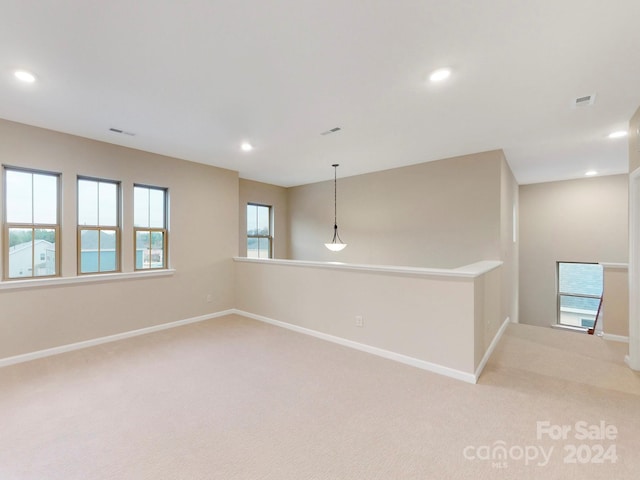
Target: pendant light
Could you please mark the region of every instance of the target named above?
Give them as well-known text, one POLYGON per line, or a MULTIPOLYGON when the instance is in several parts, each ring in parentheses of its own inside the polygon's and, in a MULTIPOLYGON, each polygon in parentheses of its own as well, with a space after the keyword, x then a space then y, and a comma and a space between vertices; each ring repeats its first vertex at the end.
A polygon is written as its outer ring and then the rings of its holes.
POLYGON ((332 167, 334 167, 334 232, 333 237, 331 243, 325 243, 325 246, 330 250, 336 252, 343 250, 348 244, 343 243, 338 233, 337 218, 337 168, 340 164, 333 164, 332 167))

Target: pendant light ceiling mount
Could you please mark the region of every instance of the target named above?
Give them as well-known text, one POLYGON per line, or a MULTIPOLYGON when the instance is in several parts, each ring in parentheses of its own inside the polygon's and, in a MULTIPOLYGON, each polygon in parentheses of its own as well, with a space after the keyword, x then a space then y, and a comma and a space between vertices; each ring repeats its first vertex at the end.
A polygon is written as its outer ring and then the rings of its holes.
POLYGON ((337 252, 343 250, 348 244, 343 243, 338 233, 337 218, 337 168, 340 164, 333 164, 332 166, 334 169, 334 230, 333 237, 331 243, 325 243, 326 248, 332 251, 337 252))

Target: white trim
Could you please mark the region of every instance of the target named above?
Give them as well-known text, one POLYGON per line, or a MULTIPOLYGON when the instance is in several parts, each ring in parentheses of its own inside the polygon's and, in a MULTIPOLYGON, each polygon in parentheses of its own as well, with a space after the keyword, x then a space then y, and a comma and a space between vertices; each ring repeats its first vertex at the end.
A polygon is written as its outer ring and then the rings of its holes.
POLYGON ((601 336, 604 340, 625 343, 629 343, 629 337, 627 336, 603 333, 601 336))
POLYGON ((489 359, 506 329, 511 322, 509 317, 507 317, 497 332, 488 348, 485 353, 474 374, 476 384, 489 359))
POLYGON ((605 269, 623 269, 625 270, 629 267, 628 263, 621 263, 603 262, 599 262, 600 265, 605 269))
POLYGON ((629 179, 629 347, 628 364, 632 370, 640 370, 640 296, 639 292, 640 284, 640 174, 640 167, 630 174, 629 179))
POLYGON ((0 359, 0 368, 15 364, 55 355, 124 339, 151 333, 224 316, 233 314, 234 310, 227 310, 167 323, 107 336, 51 348, 47 349, 0 359))
POLYGON ((93 283, 147 278, 167 276, 171 276, 175 273, 176 269, 160 269, 156 270, 128 272, 92 274, 67 277, 39 278, 33 278, 26 280, 12 280, 0 282, 0 291, 5 290, 39 288, 63 285, 93 283))
POLYGON ((307 267, 359 271, 363 271, 375 273, 387 273, 420 276, 440 276, 472 279, 480 276, 502 265, 503 261, 494 261, 490 260, 478 262, 454 269, 444 269, 398 266, 393 266, 343 263, 276 259, 264 259, 241 257, 233 257, 234 261, 246 263, 262 263, 285 266, 307 267))
POLYGON ((476 383, 489 358, 510 322, 508 316, 496 334, 474 374, 419 359, 357 342, 273 319, 234 308, 218 312, 125 332, 23 354, 13 356, 0 359, 0 368, 16 364, 117 341, 181 326, 230 315, 238 315, 304 334, 391 360, 469 383, 476 383))
POLYGON ((476 375, 437 364, 418 359, 394 352, 375 347, 350 340, 292 324, 272 319, 267 317, 236 309, 232 313, 242 316, 297 332, 361 351, 432 372, 470 383, 475 384, 477 380, 476 375))

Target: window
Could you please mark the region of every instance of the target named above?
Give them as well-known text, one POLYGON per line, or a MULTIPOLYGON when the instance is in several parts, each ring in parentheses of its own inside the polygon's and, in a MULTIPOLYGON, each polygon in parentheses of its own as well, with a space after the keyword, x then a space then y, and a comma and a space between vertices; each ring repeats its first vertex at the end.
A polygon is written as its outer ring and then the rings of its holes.
POLYGON ((557 321, 559 325, 583 328, 592 328, 594 324, 602 296, 603 286, 603 269, 601 265, 592 263, 557 262, 558 316, 557 321))
POLYGON ((107 180, 78 177, 78 193, 77 197, 78 213, 78 270, 79 274, 110 272, 120 271, 120 186, 119 182, 107 180))
POLYGON ((59 276, 59 244, 60 226, 59 222, 60 188, 60 174, 9 167, 4 167, 5 192, 4 201, 4 279, 13 279, 52 276, 59 276))
POLYGON ((247 257, 252 258, 272 258, 272 244, 271 207, 262 205, 252 204, 247 204, 247 257))
POLYGON ((134 185, 134 228, 135 266, 136 270, 167 268, 167 247, 168 243, 167 234, 167 190, 163 188, 134 185))

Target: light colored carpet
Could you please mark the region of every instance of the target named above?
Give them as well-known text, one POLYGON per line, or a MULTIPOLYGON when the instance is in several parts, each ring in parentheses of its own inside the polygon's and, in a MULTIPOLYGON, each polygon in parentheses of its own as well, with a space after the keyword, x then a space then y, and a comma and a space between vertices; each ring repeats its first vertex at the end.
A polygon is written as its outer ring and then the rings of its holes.
POLYGON ((581 335, 522 325, 510 325, 477 385, 471 385, 245 318, 230 316, 0 369, 0 480, 200 479, 364 479, 635 479, 640 477, 640 378, 621 362, 627 346, 581 335), (614 439, 576 440, 576 421, 592 426, 602 421, 618 429, 614 439), (536 421, 572 427, 566 439, 537 438, 536 421), (507 459, 485 459, 487 452, 499 452, 498 446, 507 447, 507 459), (553 448, 545 465, 541 456, 527 462, 520 454, 539 454, 553 448), (616 464, 598 453, 616 449, 616 464), (573 444, 578 464, 568 464, 573 444))

